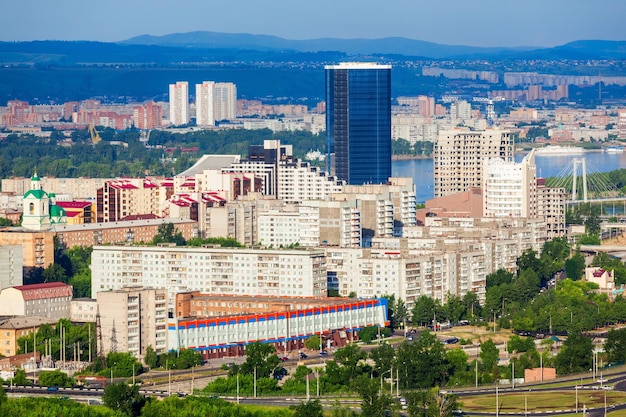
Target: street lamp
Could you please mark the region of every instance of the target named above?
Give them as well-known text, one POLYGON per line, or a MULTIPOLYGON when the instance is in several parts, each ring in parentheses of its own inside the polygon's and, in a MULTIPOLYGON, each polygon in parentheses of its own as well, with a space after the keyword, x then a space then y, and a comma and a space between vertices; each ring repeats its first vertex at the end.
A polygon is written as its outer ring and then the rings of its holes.
POLYGON ((382 372, 380 376, 380 389, 379 396, 382 396, 383 380, 383 376, 387 373, 392 371, 392 369, 389 369, 389 370, 382 372))

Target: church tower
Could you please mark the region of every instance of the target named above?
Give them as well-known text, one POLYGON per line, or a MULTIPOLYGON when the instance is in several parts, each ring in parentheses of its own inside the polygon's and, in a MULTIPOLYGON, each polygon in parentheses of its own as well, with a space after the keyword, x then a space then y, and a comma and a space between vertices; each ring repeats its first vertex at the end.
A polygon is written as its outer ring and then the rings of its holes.
POLYGON ((51 227, 50 218, 50 197, 42 188, 41 182, 36 172, 31 179, 31 189, 25 193, 23 199, 23 213, 22 226, 26 229, 40 231, 49 229, 51 227))

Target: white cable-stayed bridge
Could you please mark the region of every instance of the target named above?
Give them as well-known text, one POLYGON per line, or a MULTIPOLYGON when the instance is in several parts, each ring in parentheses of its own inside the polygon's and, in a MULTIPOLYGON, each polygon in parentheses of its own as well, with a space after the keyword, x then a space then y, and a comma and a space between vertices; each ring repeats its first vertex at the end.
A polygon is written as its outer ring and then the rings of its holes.
POLYGON ((564 188, 569 197, 566 204, 585 203, 603 203, 626 202, 626 194, 613 183, 608 173, 599 171, 598 169, 590 165, 585 158, 574 158, 565 166, 559 172, 556 176, 547 179, 546 186, 558 188, 564 188))

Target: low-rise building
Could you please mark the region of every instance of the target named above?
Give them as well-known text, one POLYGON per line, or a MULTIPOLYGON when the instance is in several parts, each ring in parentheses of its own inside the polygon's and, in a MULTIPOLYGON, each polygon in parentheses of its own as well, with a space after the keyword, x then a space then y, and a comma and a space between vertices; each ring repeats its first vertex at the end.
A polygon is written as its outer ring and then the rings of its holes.
POLYGON ((48 283, 25 285, 7 288, 0 291, 0 315, 36 316, 54 319, 70 318, 70 304, 72 297, 72 286, 59 282, 48 283))
POLYGON ((19 338, 38 331, 40 326, 44 324, 53 324, 57 322, 57 320, 41 317, 12 316, 0 317, 0 353, 4 356, 13 356, 17 354, 18 349, 17 342, 19 338))
POLYGON ((70 320, 73 322, 86 323, 88 322, 95 323, 97 318, 98 309, 97 300, 92 298, 76 298, 71 301, 70 306, 70 320))
POLYGON ((247 344, 257 342, 273 344, 277 350, 287 356, 292 352, 302 348, 306 339, 315 334, 320 335, 324 347, 342 347, 349 341, 356 339, 355 333, 363 327, 388 325, 387 308, 387 301, 383 299, 360 300, 350 299, 329 298, 323 301, 317 298, 318 307, 305 307, 306 299, 284 300, 284 310, 228 315, 211 318, 175 318, 168 321, 168 341, 170 349, 177 350, 182 348, 199 350, 204 357, 243 356, 247 344), (296 307, 300 303, 302 308, 296 307))

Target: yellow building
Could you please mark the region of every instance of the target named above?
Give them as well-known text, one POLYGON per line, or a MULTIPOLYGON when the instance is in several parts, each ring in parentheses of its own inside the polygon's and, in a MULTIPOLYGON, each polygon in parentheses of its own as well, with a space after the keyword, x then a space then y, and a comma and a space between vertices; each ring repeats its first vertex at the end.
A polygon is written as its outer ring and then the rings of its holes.
MULTIPOLYGON (((41 317, 33 317, 15 316, 13 317, 8 317, 0 318, 0 353, 4 356, 14 356, 17 352, 17 342, 20 337, 25 336, 32 332, 37 331, 42 324, 55 324, 57 321, 41 317)), ((21 348, 29 349, 32 353, 32 346, 28 347, 25 346, 21 348)))

